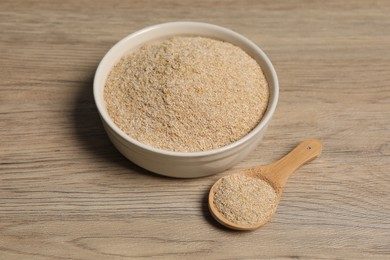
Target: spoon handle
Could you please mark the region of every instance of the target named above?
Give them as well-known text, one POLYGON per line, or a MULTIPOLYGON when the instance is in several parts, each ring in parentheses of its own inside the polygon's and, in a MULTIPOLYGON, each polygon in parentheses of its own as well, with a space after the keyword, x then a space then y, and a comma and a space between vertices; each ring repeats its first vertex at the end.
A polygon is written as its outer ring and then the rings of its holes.
POLYGON ((268 178, 272 180, 279 188, 283 188, 289 177, 294 172, 300 167, 309 161, 318 157, 321 153, 323 145, 318 139, 309 139, 304 141, 282 158, 276 162, 269 165, 269 174, 268 178))

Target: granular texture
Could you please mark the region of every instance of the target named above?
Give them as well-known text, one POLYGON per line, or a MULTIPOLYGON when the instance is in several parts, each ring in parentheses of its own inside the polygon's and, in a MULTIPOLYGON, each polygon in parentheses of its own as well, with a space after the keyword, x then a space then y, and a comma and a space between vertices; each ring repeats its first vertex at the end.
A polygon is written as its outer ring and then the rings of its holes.
POLYGON ((233 174, 222 178, 216 185, 214 189, 214 205, 222 215, 232 222, 238 224, 251 225, 264 222, 266 220, 273 214, 276 209, 278 197, 273 187, 267 182, 261 179, 238 174, 233 174))
POLYGON ((229 144, 241 138, 247 134, 258 124, 266 109, 269 97, 268 85, 261 69, 255 60, 238 47, 226 42, 202 37, 183 37, 170 38, 144 45, 135 51, 122 58, 114 67, 108 77, 104 91, 104 97, 108 113, 116 125, 129 136, 143 143, 165 150, 185 152, 195 152, 215 149, 229 144))

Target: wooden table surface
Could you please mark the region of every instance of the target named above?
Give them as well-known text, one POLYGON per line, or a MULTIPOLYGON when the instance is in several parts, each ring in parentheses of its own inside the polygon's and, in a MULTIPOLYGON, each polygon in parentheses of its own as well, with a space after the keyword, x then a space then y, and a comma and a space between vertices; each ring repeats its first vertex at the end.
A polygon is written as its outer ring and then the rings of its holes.
POLYGON ((0 259, 119 259, 152 257, 160 259, 390 259, 390 39, 390 1, 384 1, 81 1, 21 1, 1 0, 0 6, 0 259), (228 27, 246 36, 263 48, 273 62, 280 80, 280 98, 277 110, 262 144, 247 158, 229 171, 210 177, 183 180, 163 177, 147 172, 128 161, 112 146, 103 129, 92 97, 92 80, 99 61, 111 46, 130 33, 149 25, 176 20, 188 20, 208 22, 228 27), (269 163, 281 157, 308 136, 320 138, 325 145, 322 156, 299 170, 289 181, 276 215, 269 224, 253 232, 235 232, 222 228, 208 213, 206 196, 211 185, 222 176, 247 167, 269 163))

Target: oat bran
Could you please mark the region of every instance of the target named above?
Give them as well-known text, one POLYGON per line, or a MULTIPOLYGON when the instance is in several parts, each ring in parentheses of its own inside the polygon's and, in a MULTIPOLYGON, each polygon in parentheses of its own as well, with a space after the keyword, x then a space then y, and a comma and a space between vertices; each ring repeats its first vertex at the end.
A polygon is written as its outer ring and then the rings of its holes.
POLYGON ((226 42, 202 37, 182 37, 169 38, 161 41, 146 44, 124 57, 114 66, 107 79, 104 91, 104 98, 108 113, 116 125, 129 136, 141 142, 157 148, 173 151, 188 152, 204 151, 218 148, 229 144, 238 140, 247 134, 258 124, 264 113, 268 104, 269 92, 267 82, 260 67, 255 60, 238 47, 226 42))

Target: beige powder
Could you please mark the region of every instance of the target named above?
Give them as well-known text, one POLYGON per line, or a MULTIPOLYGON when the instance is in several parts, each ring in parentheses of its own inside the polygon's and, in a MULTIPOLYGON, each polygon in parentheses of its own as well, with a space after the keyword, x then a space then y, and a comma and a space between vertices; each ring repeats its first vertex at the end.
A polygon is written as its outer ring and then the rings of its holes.
POLYGON ((109 74, 104 91, 104 97, 108 112, 116 125, 128 135, 142 143, 158 148, 172 151, 189 152, 205 151, 218 148, 229 144, 241 138, 247 134, 258 124, 264 113, 268 104, 269 92, 267 82, 259 65, 241 49, 229 43, 202 37, 175 37, 161 41, 147 44, 120 60, 109 74))
POLYGON ((232 222, 238 224, 251 225, 264 222, 273 214, 276 209, 278 197, 273 187, 267 182, 261 179, 237 174, 233 174, 222 178, 216 185, 214 189, 214 205, 222 215, 232 222))

